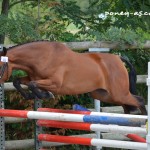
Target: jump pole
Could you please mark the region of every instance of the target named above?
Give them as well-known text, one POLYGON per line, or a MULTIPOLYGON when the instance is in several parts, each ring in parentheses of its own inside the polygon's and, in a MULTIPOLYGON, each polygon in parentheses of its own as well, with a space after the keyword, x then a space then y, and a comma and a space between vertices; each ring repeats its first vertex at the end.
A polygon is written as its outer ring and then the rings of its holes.
MULTIPOLYGON (((127 133, 131 133, 144 134, 148 133, 146 131, 146 128, 136 127, 130 127, 114 125, 110 125, 96 124, 85 123, 77 122, 65 122, 61 121, 47 120, 38 120, 37 123, 38 125, 46 127, 66 128, 72 129, 92 131, 97 131, 110 132, 114 133, 114 132, 126 134, 127 133)), ((98 115, 103 114, 107 115, 107 113, 97 113, 88 111, 84 111, 66 110, 62 109, 44 108, 39 108, 38 111, 47 112, 54 112, 63 113, 80 114, 92 115, 96 114, 98 115)), ((112 116, 115 114, 111 114, 110 112, 110 116, 112 116)), ((121 117, 121 114, 119 114, 119 117, 121 117)), ((126 118, 129 115, 125 115, 126 118)), ((76 105, 77 107, 79 106, 77 105, 76 105)))
POLYGON ((129 134, 126 136, 136 142, 139 142, 146 143, 146 141, 143 137, 139 136, 136 134, 129 134))
POLYGON ((150 62, 148 62, 148 76, 147 80, 148 92, 148 133, 146 137, 146 140, 148 149, 146 150, 150 150, 150 62))
MULTIPOLYGON (((133 122, 135 120, 140 124, 142 125, 136 125, 138 126, 145 125, 145 121, 147 118, 147 116, 139 115, 123 114, 110 113, 98 112, 84 111, 66 110, 59 109, 47 108, 39 108, 38 111, 47 112, 53 112, 62 113, 77 114, 81 114, 98 116, 102 116, 105 117, 103 116, 110 117, 118 117, 122 120, 119 121, 123 120, 120 118, 128 118, 132 119, 133 122)), ((76 103, 76 107, 73 108, 79 108, 77 104, 76 103)), ((129 126, 133 126, 135 125, 130 124, 129 126)), ((124 126, 123 123, 122 126, 124 126)))
POLYGON ((107 132, 116 133, 129 134, 130 133, 134 134, 132 133, 140 134, 144 134, 146 135, 147 133, 146 128, 136 127, 129 127, 125 126, 111 125, 95 124, 86 123, 76 122, 66 122, 62 121, 46 120, 38 120, 37 123, 38 126, 47 127, 59 128, 72 129, 77 130, 92 131, 107 132))
POLYGON ((82 138, 80 137, 66 136, 51 135, 47 134, 39 134, 38 137, 39 140, 42 141, 57 142, 64 143, 75 144, 86 145, 100 147, 98 146, 103 147, 120 148, 130 149, 143 150, 147 150, 147 145, 146 143, 132 142, 122 141, 112 140, 100 139, 82 138))
POLYGON ((62 113, 77 114, 83 114, 88 115, 101 116, 116 117, 129 118, 134 119, 147 120, 148 118, 148 117, 144 115, 140 115, 124 114, 111 113, 99 112, 94 112, 88 111, 72 110, 57 109, 49 108, 39 108, 38 111, 43 112, 53 112, 62 113))
POLYGON ((7 117, 17 117, 22 118, 35 119, 52 120, 60 121, 75 122, 79 122, 94 123, 111 124, 121 125, 126 126, 141 126, 146 121, 144 120, 139 121, 139 120, 134 118, 130 118, 116 117, 100 116, 90 115, 74 114, 60 113, 46 112, 28 111, 22 110, 18 110, 0 109, 0 116, 7 117))

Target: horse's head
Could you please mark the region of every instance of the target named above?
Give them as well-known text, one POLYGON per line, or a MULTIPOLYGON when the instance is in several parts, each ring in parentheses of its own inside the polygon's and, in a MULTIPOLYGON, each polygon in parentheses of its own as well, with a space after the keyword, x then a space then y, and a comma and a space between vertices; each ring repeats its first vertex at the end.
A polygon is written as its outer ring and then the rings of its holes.
POLYGON ((6 56, 7 52, 7 48, 3 47, 3 49, 4 50, 0 51, 0 83, 2 83, 6 80, 8 79, 8 57, 6 56))

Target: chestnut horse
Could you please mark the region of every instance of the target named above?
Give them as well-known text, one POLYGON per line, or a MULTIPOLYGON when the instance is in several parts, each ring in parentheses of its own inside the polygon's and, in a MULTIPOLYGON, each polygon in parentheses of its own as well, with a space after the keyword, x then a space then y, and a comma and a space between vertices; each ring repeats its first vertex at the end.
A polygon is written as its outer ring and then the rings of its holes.
MULTIPOLYGON (((147 113, 144 103, 143 98, 139 96, 132 95, 129 89, 129 79, 127 70, 124 65, 119 56, 113 54, 99 53, 77 53, 72 51, 67 47, 63 44, 57 42, 41 41, 36 41, 12 47, 1 52, 1 56, 8 56, 6 57, 1 57, 1 61, 0 63, 1 67, 0 76, 1 76, 0 83, 2 83, 9 79, 13 70, 16 69, 23 70, 27 72, 27 76, 15 79, 13 83, 16 88, 22 95, 26 99, 32 99, 36 96, 39 98, 52 98, 53 94, 68 95, 72 95, 85 93, 89 93, 94 99, 98 99, 104 102, 115 104, 123 106, 125 113, 130 113, 130 109, 133 107, 135 108, 139 108, 142 114, 146 115, 147 113), (31 92, 27 92, 23 90, 20 84, 26 84, 31 92), (8 57, 8 62, 4 60, 8 57)), ((128 61, 122 58, 122 60, 126 62, 131 67, 131 71, 133 70, 132 66, 128 61)))

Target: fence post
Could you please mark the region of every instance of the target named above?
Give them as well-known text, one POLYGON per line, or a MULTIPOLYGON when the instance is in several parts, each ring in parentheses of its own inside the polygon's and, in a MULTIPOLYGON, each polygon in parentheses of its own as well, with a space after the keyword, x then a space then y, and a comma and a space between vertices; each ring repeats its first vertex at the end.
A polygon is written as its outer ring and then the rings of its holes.
POLYGON ((148 112, 148 133, 146 137, 147 145, 147 150, 150 150, 150 62, 148 62, 148 76, 147 80, 148 92, 148 110, 147 108, 148 112))
MULTIPOLYGON (((5 150, 5 122, 4 117, 0 117, 0 148, 1 150, 5 150)), ((0 109, 3 109, 4 107, 4 84, 0 84, 0 109)), ((0 45, 0 51, 4 50, 3 49, 3 45, 1 43, 0 45)))
MULTIPOLYGON (((111 50, 108 48, 89 48, 89 52, 98 52, 96 53, 103 52, 108 52, 111 50)), ((95 99, 94 102, 94 107, 96 112, 100 112, 100 100, 95 99)), ((101 133, 98 131, 94 132, 96 133, 98 139, 102 138, 101 137, 101 133)), ((103 148, 101 147, 96 147, 96 150, 100 150, 103 148)))
MULTIPOLYGON (((34 121, 35 132, 34 130, 35 136, 34 134, 35 138, 34 136, 35 141, 34 139, 35 145, 35 150, 40 150, 42 147, 42 142, 38 140, 38 135, 42 133, 42 127, 37 125, 37 120, 34 121)), ((35 98, 34 101, 34 111, 37 111, 37 109, 42 107, 42 102, 40 101, 43 101, 37 98, 35 98)))

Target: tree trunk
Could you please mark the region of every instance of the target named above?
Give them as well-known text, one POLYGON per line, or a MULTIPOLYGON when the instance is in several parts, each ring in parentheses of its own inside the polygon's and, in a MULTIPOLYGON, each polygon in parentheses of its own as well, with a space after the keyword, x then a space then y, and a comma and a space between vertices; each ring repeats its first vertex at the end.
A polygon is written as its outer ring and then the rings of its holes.
MULTIPOLYGON (((3 0, 2 2, 2 6, 1 15, 6 15, 4 16, 8 17, 9 3, 9 0, 3 0)), ((0 35, 0 44, 3 44, 5 39, 5 35, 0 35)))

